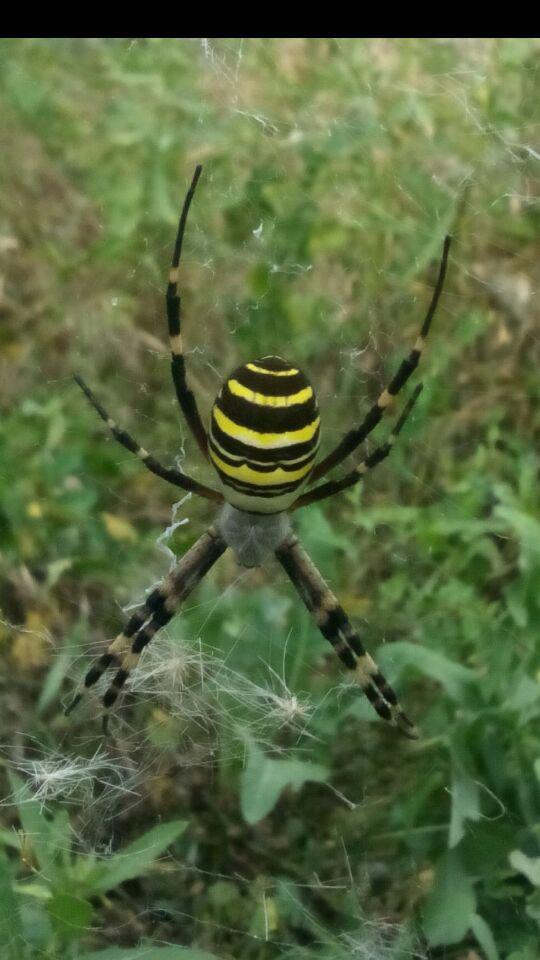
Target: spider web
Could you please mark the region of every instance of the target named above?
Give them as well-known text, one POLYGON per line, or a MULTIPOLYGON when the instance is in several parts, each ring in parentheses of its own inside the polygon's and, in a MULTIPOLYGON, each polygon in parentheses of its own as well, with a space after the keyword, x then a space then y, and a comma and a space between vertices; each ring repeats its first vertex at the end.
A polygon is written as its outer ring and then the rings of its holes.
MULTIPOLYGON (((188 374, 205 417, 223 378, 236 363, 274 352, 300 363, 318 389, 327 451, 362 416, 410 346, 428 305, 443 236, 455 233, 448 283, 420 370, 426 393, 388 465, 375 473, 362 491, 298 518, 300 532, 333 586, 375 645, 402 635, 398 616, 379 622, 386 604, 406 605, 407 584, 424 582, 414 530, 437 553, 418 511, 436 519, 436 534, 452 528, 456 492, 468 479, 452 465, 461 460, 480 474, 476 451, 487 436, 499 443, 498 425, 509 406, 526 444, 535 438, 526 414, 537 393, 531 373, 540 358, 534 333, 537 298, 538 118, 536 107, 538 41, 526 39, 199 38, 142 40, 35 47, 35 68, 21 46, 5 66, 9 121, 6 149, 12 190, 23 202, 4 199, 0 236, 8 322, 5 406, 22 405, 25 421, 44 425, 39 438, 26 441, 44 449, 42 476, 91 423, 77 409, 69 384, 71 367, 81 368, 113 413, 155 456, 213 484, 179 418, 170 382, 162 296, 177 212, 195 162, 205 167, 189 219, 182 264, 183 324, 188 374), (29 347, 29 315, 41 332, 29 347), (89 82, 90 65, 99 64, 98 83, 89 82), (46 405, 39 390, 43 381, 52 395, 46 405), (46 79, 40 94, 36 78, 40 66, 46 79), (24 286, 28 305, 12 292, 24 286), (68 117, 71 133, 57 129, 68 117), (57 82, 62 106, 53 105, 57 82)), ((148 778, 168 769, 172 750, 155 733, 165 715, 186 728, 182 769, 209 770, 243 762, 246 731, 276 757, 329 758, 341 708, 357 723, 364 719, 324 660, 324 647, 269 563, 262 572, 239 573, 230 562, 189 600, 183 616, 153 642, 133 680, 133 691, 160 715, 145 741, 133 712, 122 710, 118 719, 123 763, 111 770, 108 754, 90 750, 91 736, 53 747, 30 737, 13 761, 41 801, 85 804, 90 812, 79 828, 80 849, 91 847, 103 815, 145 803, 148 778)), ((20 495, 24 509, 46 512, 59 495, 92 488, 99 498, 80 518, 108 514, 111 556, 107 591, 124 613, 137 603, 209 520, 207 508, 193 499, 173 505, 174 493, 142 478, 125 454, 95 428, 93 453, 54 476, 44 492, 36 482, 20 495), (127 473, 120 484, 106 464, 127 473)), ((21 571, 8 574, 19 601, 3 620, 25 656, 24 635, 46 649, 54 666, 70 658, 72 679, 105 632, 97 628, 65 647, 54 639, 72 626, 74 608, 91 611, 93 598, 64 576, 70 565, 86 577, 79 542, 62 534, 46 568, 46 584, 64 612, 58 621, 48 605, 42 628, 24 618, 25 609, 41 605, 39 565, 20 537, 21 571)), ((386 939, 365 925, 344 944, 349 956, 384 956, 386 939)), ((325 788, 346 810, 366 801, 363 792, 325 788)), ((436 612, 423 605, 419 640, 440 628, 436 612)), ((274 938, 263 893, 264 943, 294 947, 274 938)), ((357 880, 344 868, 340 877, 347 891, 356 892, 357 880)), ((434 589, 446 603, 445 584, 434 580, 434 589)), ((14 732, 25 738, 25 710, 14 732)), ((315 879, 317 890, 334 881, 315 879)))

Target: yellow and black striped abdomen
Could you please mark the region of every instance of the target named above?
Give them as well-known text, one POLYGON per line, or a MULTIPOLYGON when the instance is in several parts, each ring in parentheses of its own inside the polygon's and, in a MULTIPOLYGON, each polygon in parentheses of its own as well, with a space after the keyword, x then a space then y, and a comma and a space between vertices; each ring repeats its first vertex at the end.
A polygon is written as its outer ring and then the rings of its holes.
POLYGON ((270 356, 241 366, 225 381, 212 409, 209 436, 209 451, 212 462, 219 475, 226 500, 239 509, 255 512, 273 513, 287 509, 296 497, 298 489, 306 482, 313 467, 319 441, 320 421, 315 394, 308 380, 300 370, 278 357, 270 356))

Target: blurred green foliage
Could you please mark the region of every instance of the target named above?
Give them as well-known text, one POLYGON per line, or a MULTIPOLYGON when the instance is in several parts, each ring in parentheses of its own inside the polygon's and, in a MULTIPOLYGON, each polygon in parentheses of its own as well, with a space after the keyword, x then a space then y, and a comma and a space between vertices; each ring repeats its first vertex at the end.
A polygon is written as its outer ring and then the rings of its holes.
MULTIPOLYGON (((0 543, 4 801, 0 837, 0 943, 8 960, 147 960, 403 958, 413 956, 534 960, 540 955, 540 558, 538 369, 540 44, 536 39, 97 39, 3 39, 0 44, 0 308, 1 312, 0 543), (445 231, 455 232, 447 287, 423 364, 424 393, 391 459, 360 488, 297 515, 298 530, 422 730, 413 746, 379 723, 353 690, 276 568, 240 573, 226 556, 169 631, 153 643, 119 711, 109 743, 101 745, 97 698, 67 721, 60 712, 97 644, 118 632, 122 611, 167 571, 169 561, 156 546, 178 496, 110 441, 70 379, 77 368, 124 425, 166 463, 185 458, 190 474, 212 481, 178 415, 168 374, 163 293, 179 204, 196 161, 205 165, 186 235, 183 288, 190 377, 205 411, 233 363, 275 351, 301 363, 319 389, 327 448, 360 416, 413 340, 429 298, 445 231)), ((189 499, 176 509, 180 524, 166 543, 180 556, 209 521, 207 505, 189 499)))

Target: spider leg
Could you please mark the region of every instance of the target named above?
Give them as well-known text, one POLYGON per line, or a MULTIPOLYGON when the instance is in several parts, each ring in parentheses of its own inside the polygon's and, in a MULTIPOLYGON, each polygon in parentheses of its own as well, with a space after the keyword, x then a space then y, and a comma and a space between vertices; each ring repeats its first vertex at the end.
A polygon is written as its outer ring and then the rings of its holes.
POLYGON ((171 372, 179 404, 189 426, 204 456, 208 459, 207 434, 201 419, 193 392, 187 385, 185 364, 181 331, 181 299, 178 291, 179 265, 186 222, 191 202, 203 167, 199 164, 195 170, 190 187, 186 195, 180 217, 178 229, 171 265, 166 295, 166 304, 171 355, 171 372))
POLYGON ((76 374, 74 378, 86 396, 88 400, 108 427, 115 439, 123 446, 138 457, 148 470, 172 484, 202 497, 218 503, 223 503, 222 495, 185 474, 179 470, 164 466, 138 443, 131 435, 121 428, 110 416, 80 375, 76 374))
POLYGON ((83 684, 83 691, 79 691, 65 712, 67 716, 82 699, 84 689, 92 687, 111 666, 117 670, 103 697, 103 702, 106 712, 114 705, 131 672, 137 664, 142 652, 158 631, 170 621, 177 611, 179 605, 199 583, 226 549, 226 543, 215 528, 211 527, 188 551, 162 583, 150 593, 142 607, 131 616, 123 630, 111 643, 104 654, 97 659, 87 672, 83 684))
POLYGON ((415 403, 423 388, 423 384, 419 383, 407 403, 401 415, 395 424, 387 440, 361 461, 355 468, 340 479, 324 483, 301 495, 292 505, 289 509, 292 511, 329 497, 361 481, 367 472, 374 468, 389 455, 404 425, 410 414, 415 403))
POLYGON ((355 678, 367 698, 379 716, 394 726, 411 739, 416 739, 418 735, 416 728, 401 709, 395 692, 364 647, 345 612, 295 535, 290 535, 276 551, 276 557, 291 580, 307 608, 313 615, 322 634, 332 645, 339 658, 348 669, 354 672, 355 678))
POLYGON ((349 431, 342 439, 335 449, 329 453, 325 459, 315 466, 310 478, 311 483, 321 478, 341 462, 361 444, 378 424, 398 393, 407 381, 418 365, 443 288, 446 274, 451 237, 446 235, 437 280, 430 305, 413 348, 409 355, 404 359, 390 383, 380 395, 359 426, 349 431))

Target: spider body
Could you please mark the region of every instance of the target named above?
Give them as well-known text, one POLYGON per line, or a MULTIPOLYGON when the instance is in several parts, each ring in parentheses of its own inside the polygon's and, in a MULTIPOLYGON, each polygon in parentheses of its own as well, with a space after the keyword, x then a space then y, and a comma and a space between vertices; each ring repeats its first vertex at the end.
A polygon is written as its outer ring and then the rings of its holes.
POLYGON ((289 515, 283 511, 271 513, 251 513, 237 508, 229 503, 225 503, 217 517, 216 526, 228 547, 232 549, 238 563, 242 566, 250 568, 259 566, 274 553, 291 530, 289 515))
POLYGON ((268 356, 238 367, 225 381, 212 409, 209 434, 209 457, 218 474, 224 498, 236 508, 253 513, 275 513, 288 509, 308 479, 314 465, 320 437, 320 420, 315 393, 309 381, 299 368, 276 356, 268 356))
MULTIPOLYGON (((220 490, 214 490, 178 469, 163 465, 116 423, 79 375, 75 379, 116 440, 136 456, 150 471, 174 485, 221 505, 215 521, 187 552, 158 587, 154 589, 84 676, 84 688, 92 687, 109 668, 114 668, 113 679, 103 695, 104 723, 144 649, 158 631, 170 621, 183 602, 229 546, 240 564, 247 567, 259 566, 273 555, 286 573, 325 639, 328 640, 379 716, 410 737, 416 737, 414 726, 400 707, 396 694, 362 644, 361 637, 292 530, 289 513, 331 496, 357 483, 390 454, 423 386, 418 384, 386 439, 341 477, 303 490, 342 463, 371 435, 418 364, 444 283, 451 237, 446 237, 437 280, 428 311, 412 349, 358 426, 348 431, 324 459, 315 463, 321 427, 315 392, 300 368, 274 355, 241 365, 226 379, 212 409, 209 432, 202 422, 194 395, 187 383, 181 331, 181 304, 178 289, 180 257, 188 212, 202 168, 198 166, 183 204, 166 294, 172 377, 180 407, 203 456, 211 463, 219 476, 220 490)), ((70 712, 83 696, 80 690, 65 712, 70 712)))

